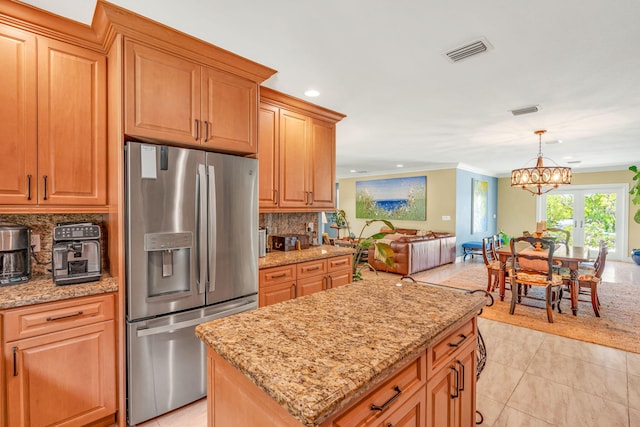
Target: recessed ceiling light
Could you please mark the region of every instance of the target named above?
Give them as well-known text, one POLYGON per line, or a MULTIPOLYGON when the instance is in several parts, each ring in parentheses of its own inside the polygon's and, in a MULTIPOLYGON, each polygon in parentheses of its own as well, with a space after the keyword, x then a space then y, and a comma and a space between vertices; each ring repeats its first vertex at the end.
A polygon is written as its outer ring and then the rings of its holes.
POLYGON ((565 160, 569 160, 574 158, 571 156, 564 156, 563 159, 565 160))
POLYGON ((358 171, 354 169, 352 169, 348 172, 352 173, 356 173, 358 171))
POLYGON ((557 139, 559 140, 553 140, 545 141, 545 144, 551 145, 556 144, 560 144, 564 141, 557 139))
POLYGON ((401 168, 405 167, 404 166, 403 164, 397 164, 396 167, 401 168))
POLYGON ((308 89, 308 90, 304 92, 305 96, 312 97, 316 97, 320 95, 320 92, 314 89, 308 89))

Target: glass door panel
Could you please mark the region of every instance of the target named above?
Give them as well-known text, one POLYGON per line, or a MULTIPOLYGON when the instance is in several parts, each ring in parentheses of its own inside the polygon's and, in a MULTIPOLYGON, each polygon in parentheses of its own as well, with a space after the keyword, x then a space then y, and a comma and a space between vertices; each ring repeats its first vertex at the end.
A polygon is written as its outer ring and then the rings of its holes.
POLYGON ((597 253, 600 240, 604 240, 608 247, 608 259, 621 259, 626 243, 624 237, 626 232, 623 219, 626 207, 625 200, 625 189, 621 186, 606 185, 608 186, 576 186, 555 190, 541 197, 538 203, 538 220, 547 220, 547 228, 557 227, 567 230, 571 233, 570 245, 589 248, 593 254, 597 253))

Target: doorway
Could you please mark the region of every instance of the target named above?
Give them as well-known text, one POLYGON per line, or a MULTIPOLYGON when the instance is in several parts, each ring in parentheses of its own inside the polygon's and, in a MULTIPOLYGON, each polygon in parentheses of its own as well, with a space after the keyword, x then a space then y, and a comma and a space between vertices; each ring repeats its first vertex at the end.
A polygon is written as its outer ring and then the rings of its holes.
POLYGON ((607 257, 613 260, 621 260, 626 252, 627 242, 626 221, 628 216, 627 205, 628 184, 613 184, 609 185, 573 186, 554 190, 540 197, 537 204, 537 219, 547 221, 547 228, 557 227, 570 231, 571 235, 569 244, 574 246, 587 247, 596 254, 598 250, 598 245, 601 240, 606 241, 609 251, 607 257))

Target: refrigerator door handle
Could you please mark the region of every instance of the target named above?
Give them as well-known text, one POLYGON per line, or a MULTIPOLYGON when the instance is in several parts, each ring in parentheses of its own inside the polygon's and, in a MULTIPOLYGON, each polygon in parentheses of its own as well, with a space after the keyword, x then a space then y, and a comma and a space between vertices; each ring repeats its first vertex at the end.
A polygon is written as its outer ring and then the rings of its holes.
POLYGON ((205 316, 178 323, 160 326, 153 328, 141 328, 136 331, 136 336, 141 337, 173 332, 183 329, 199 325, 200 324, 249 310, 247 306, 253 305, 255 301, 249 300, 244 302, 240 305, 205 316))
POLYGON ((198 272, 198 293, 202 295, 205 291, 207 258, 207 201, 206 193, 207 183, 205 164, 198 164, 198 192, 197 196, 198 206, 198 216, 197 220, 198 228, 198 261, 199 265, 198 272))
POLYGON ((208 263, 209 267, 209 283, 208 292, 212 292, 215 291, 216 279, 216 268, 217 250, 216 246, 217 230, 216 226, 217 220, 216 191, 216 185, 215 168, 211 165, 207 165, 208 169, 208 193, 209 209, 208 213, 209 223, 209 237, 208 241, 209 249, 208 263))

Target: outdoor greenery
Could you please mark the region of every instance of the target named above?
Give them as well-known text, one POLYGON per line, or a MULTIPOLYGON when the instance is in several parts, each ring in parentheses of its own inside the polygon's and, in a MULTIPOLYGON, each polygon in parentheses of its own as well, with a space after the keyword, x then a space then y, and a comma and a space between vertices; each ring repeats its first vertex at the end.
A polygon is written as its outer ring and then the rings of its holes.
POLYGON ((375 199, 367 192, 358 192, 356 195, 356 217, 359 218, 385 219, 390 218, 396 220, 414 220, 417 218, 426 218, 426 202, 424 192, 416 191, 411 191, 405 203, 404 203, 393 211, 389 211, 377 205, 375 199))
POLYGON ((395 233, 395 226, 389 221, 385 219, 375 219, 366 221, 355 241, 349 225, 344 210, 338 210, 333 215, 332 220, 337 224, 346 227, 350 239, 355 242, 355 249, 352 262, 352 275, 353 281, 358 281, 362 279, 362 269, 369 268, 375 270, 369 262, 363 262, 363 258, 368 252, 369 247, 373 245, 377 248, 376 253, 378 259, 390 267, 394 264, 392 259, 393 251, 389 244, 377 241, 384 238, 388 234, 395 233), (374 222, 383 222, 389 231, 381 231, 368 237, 362 237, 365 229, 374 222))
MULTIPOLYGON (((584 215, 585 221, 584 228, 585 242, 585 246, 597 248, 599 243, 602 239, 609 247, 615 247, 616 214, 615 209, 616 201, 616 197, 615 193, 596 193, 585 197, 584 215)), ((571 232, 573 238, 573 232, 574 224, 572 220, 567 223, 567 219, 573 219, 573 200, 571 195, 555 195, 552 197, 547 197, 547 209, 546 214, 547 220, 547 228, 555 227, 562 228, 571 232)))

